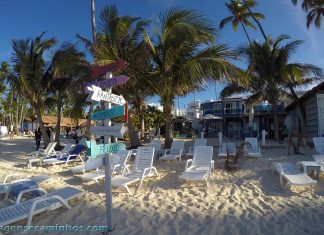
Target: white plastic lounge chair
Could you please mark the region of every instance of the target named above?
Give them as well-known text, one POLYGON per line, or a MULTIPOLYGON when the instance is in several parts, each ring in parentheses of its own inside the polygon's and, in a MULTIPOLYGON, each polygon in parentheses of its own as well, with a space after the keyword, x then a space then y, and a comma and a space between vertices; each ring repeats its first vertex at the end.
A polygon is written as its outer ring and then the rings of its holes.
POLYGON ((12 174, 6 175, 4 180, 3 183, 0 184, 0 194, 3 194, 7 192, 10 185, 18 182, 33 181, 36 183, 46 182, 47 181, 51 179, 51 177, 47 175, 46 174, 33 176, 29 178, 22 178, 9 181, 10 178, 20 176, 24 176, 24 174, 20 173, 15 173, 17 174, 12 174))
POLYGON ((61 156, 67 154, 72 150, 75 145, 73 144, 66 144, 62 150, 60 151, 55 151, 55 155, 57 156, 61 156))
POLYGON ((250 143, 251 147, 250 148, 246 148, 245 150, 246 154, 246 156, 255 158, 259 158, 262 157, 261 152, 261 150, 258 144, 258 142, 257 138, 245 138, 245 142, 246 142, 250 143))
POLYGON ((82 191, 71 187, 67 187, 48 193, 43 196, 39 197, 0 209, 0 226, 5 226, 27 218, 27 226, 31 226, 33 216, 42 212, 49 210, 54 210, 62 206, 67 207, 65 208, 71 209, 68 203, 69 200, 79 197, 81 197, 82 191))
POLYGON ((160 156, 163 152, 164 150, 162 148, 162 144, 161 140, 152 140, 149 146, 152 147, 156 148, 155 149, 155 154, 156 156, 160 156))
POLYGON ((324 155, 324 137, 314 137, 313 140, 315 152, 320 155, 324 155))
POLYGON ((280 180, 280 184, 286 189, 290 186, 296 185, 297 186, 311 186, 315 187, 315 186, 317 182, 318 181, 314 180, 305 173, 301 171, 294 165, 290 163, 274 163, 275 170, 278 174, 279 172, 280 180), (285 185, 284 180, 288 182, 285 185))
MULTIPOLYGON (((128 150, 123 150, 113 154, 112 153, 111 166, 111 171, 112 175, 113 175, 119 172, 119 173, 123 174, 125 170, 126 171, 129 171, 129 167, 126 163, 130 157, 131 152, 128 150)), ((99 170, 99 169, 93 172, 86 173, 80 176, 82 180, 94 180, 98 184, 100 179, 105 178, 105 170, 99 170)), ((87 165, 91 164, 91 159, 90 159, 86 162, 85 166, 85 170, 87 169, 87 165)), ((90 166, 89 167, 90 169, 94 169, 90 166)))
POLYGON ((52 156, 50 155, 55 154, 55 150, 54 149, 57 143, 58 142, 52 142, 50 143, 49 143, 45 149, 40 149, 37 151, 32 152, 30 153, 31 157, 32 158, 43 157, 52 156))
POLYGON ((207 139, 203 138, 199 138, 201 139, 195 139, 194 144, 194 146, 190 146, 188 152, 187 154, 186 152, 186 155, 191 156, 193 156, 195 148, 195 147, 200 146, 206 146, 207 144, 207 139))
POLYGON ((122 187, 126 189, 129 194, 132 194, 128 186, 131 184, 139 181, 140 182, 138 188, 138 190, 141 186, 144 179, 144 178, 153 176, 154 175, 158 176, 158 173, 156 169, 153 165, 154 152, 154 148, 152 147, 139 147, 137 153, 133 169, 133 171, 126 173, 124 171, 123 175, 120 175, 112 178, 111 182, 112 186, 117 187, 122 187))
POLYGON ((228 154, 236 154, 236 147, 234 143, 232 142, 228 143, 222 143, 222 144, 219 148, 218 158, 219 157, 227 157, 228 154))
POLYGON ((179 161, 181 161, 181 157, 183 153, 184 145, 184 141, 178 140, 172 142, 171 149, 165 149, 165 151, 164 155, 159 158, 159 160, 175 160, 179 159, 179 161))
POLYGON ((324 155, 312 155, 313 158, 315 162, 316 162, 321 165, 321 171, 324 172, 324 155))
POLYGON ((188 159, 186 163, 186 167, 184 172, 179 176, 180 180, 197 181, 202 181, 208 185, 212 168, 213 147, 211 146, 197 146, 195 149, 194 156, 193 154, 193 159, 188 159), (190 161, 191 165, 189 166, 190 161))
POLYGON ((65 164, 66 167, 68 163, 80 160, 84 163, 83 158, 82 160, 81 154, 85 149, 86 147, 83 145, 79 144, 75 146, 71 152, 65 155, 59 156, 56 158, 43 159, 43 162, 46 164, 50 165, 65 164))

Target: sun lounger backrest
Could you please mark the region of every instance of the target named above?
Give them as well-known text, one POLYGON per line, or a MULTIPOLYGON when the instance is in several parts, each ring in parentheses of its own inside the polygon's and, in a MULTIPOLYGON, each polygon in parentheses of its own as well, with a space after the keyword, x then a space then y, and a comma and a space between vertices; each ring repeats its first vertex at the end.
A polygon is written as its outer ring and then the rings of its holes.
POLYGON ((324 154, 324 137, 315 137, 313 138, 314 146, 314 147, 317 153, 320 154, 324 154))
POLYGON ((136 171, 137 170, 142 171, 146 168, 151 167, 153 164, 154 153, 155 149, 152 147, 139 147, 137 151, 137 153, 134 167, 136 171))
POLYGON ((130 156, 131 152, 130 150, 122 150, 115 153, 115 154, 119 156, 119 160, 118 164, 125 165, 128 160, 130 156))
POLYGON ((247 142, 251 144, 252 152, 256 152, 260 151, 258 149, 258 142, 257 138, 245 138, 245 142, 247 142))
POLYGON ((79 144, 75 146, 70 153, 70 155, 77 155, 81 153, 85 148, 85 146, 81 144, 79 144))
POLYGON ((213 155, 213 147, 211 146, 197 146, 195 149, 195 151, 193 157, 193 161, 192 165, 195 166, 205 166, 209 167, 211 163, 213 155))
POLYGON ((182 150, 184 147, 184 141, 179 140, 177 141, 173 141, 171 147, 171 151, 173 149, 182 150))
POLYGON ((48 144, 44 151, 44 154, 47 155, 51 154, 54 150, 56 143, 57 142, 52 142, 48 144))
POLYGON ((61 154, 65 154, 70 152, 72 148, 73 144, 66 144, 62 150, 61 151, 60 150, 61 154))
POLYGON ((159 140, 152 140, 150 144, 150 147, 154 147, 156 151, 157 150, 161 150, 161 141, 159 140))
POLYGON ((194 145, 195 147, 198 146, 206 146, 207 144, 207 139, 203 138, 199 138, 201 139, 195 139, 194 145))
POLYGON ((227 153, 231 154, 235 154, 236 152, 236 148, 234 143, 230 142, 231 143, 222 143, 222 145, 219 150, 219 153, 225 155, 227 155, 227 153))

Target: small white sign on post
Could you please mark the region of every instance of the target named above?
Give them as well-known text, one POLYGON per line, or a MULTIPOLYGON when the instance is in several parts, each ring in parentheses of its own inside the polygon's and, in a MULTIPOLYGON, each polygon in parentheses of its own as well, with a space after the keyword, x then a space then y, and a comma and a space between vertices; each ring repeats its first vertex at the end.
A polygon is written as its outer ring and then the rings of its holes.
POLYGON ((104 101, 119 105, 124 105, 126 102, 126 100, 121 96, 116 95, 109 92, 104 91, 99 87, 92 85, 91 87, 87 87, 89 94, 90 99, 94 101, 104 101))
POLYGON ((91 133, 98 136, 112 136, 120 138, 122 138, 124 134, 128 131, 128 128, 121 123, 119 123, 112 126, 97 126, 91 127, 91 133))

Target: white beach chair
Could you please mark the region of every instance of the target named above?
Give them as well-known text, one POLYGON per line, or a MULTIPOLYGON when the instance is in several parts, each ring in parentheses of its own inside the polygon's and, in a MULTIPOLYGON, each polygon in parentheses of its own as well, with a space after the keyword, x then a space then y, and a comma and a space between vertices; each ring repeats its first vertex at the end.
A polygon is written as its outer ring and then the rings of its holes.
POLYGON ((211 146, 197 146, 195 149, 194 156, 193 154, 193 159, 188 159, 186 163, 185 172, 184 172, 179 176, 180 180, 197 181, 202 181, 208 185, 211 173, 213 161, 212 162, 213 152, 213 147, 211 146), (190 162, 192 164, 189 166, 190 162))
POLYGON ((17 176, 25 176, 25 174, 21 173, 18 173, 14 174, 10 174, 5 176, 3 183, 0 184, 0 194, 2 194, 7 193, 8 189, 12 183, 13 184, 20 182, 33 181, 36 183, 46 182, 47 181, 51 179, 51 177, 47 175, 46 174, 33 176, 29 178, 22 178, 9 181, 9 179, 14 177, 17 178, 17 176))
MULTIPOLYGON (((119 173, 123 174, 125 172, 129 172, 129 165, 126 164, 130 157, 131 151, 127 150, 123 150, 116 153, 112 154, 111 165, 111 171, 112 175, 119 173)), ((105 178, 105 170, 103 169, 104 170, 97 169, 96 171, 87 173, 80 175, 81 179, 87 181, 94 180, 98 184, 100 179, 105 178)), ((85 165, 85 170, 94 168, 91 165, 91 160, 93 159, 88 159, 85 165)), ((103 156, 96 156, 99 157, 105 157, 103 156)))
POLYGON ((165 151, 164 155, 159 158, 159 160, 175 160, 179 159, 179 161, 181 161, 181 157, 183 153, 184 145, 184 141, 180 140, 177 140, 172 142, 171 149, 165 149, 165 151))
POLYGON ((195 148, 195 147, 200 146, 206 146, 207 144, 207 139, 203 138, 199 138, 201 139, 195 139, 194 144, 194 146, 190 146, 188 152, 185 154, 189 156, 193 156, 195 148))
POLYGON ((30 226, 34 215, 41 213, 48 210, 54 210, 62 206, 67 207, 65 208, 71 209, 68 203, 69 200, 79 197, 81 197, 82 191, 71 187, 67 187, 51 192, 39 197, 13 205, 0 209, 0 227, 5 226, 19 221, 27 218, 27 226, 30 226))
POLYGON ((75 145, 73 144, 66 144, 62 150, 60 151, 55 151, 55 155, 57 156, 61 156, 67 154, 72 150, 75 145))
POLYGON ((259 158, 262 157, 261 150, 258 144, 258 142, 257 138, 245 138, 245 142, 249 143, 252 146, 250 147, 245 149, 246 156, 255 158, 259 158))
POLYGON ((38 151, 35 151, 30 153, 31 157, 31 158, 46 157, 53 155, 55 155, 55 151, 54 149, 57 143, 58 142, 53 142, 49 143, 45 149, 38 149, 38 151))
POLYGON ((165 150, 162 150, 162 144, 161 140, 152 140, 149 146, 154 148, 155 150, 155 155, 158 156, 163 153, 161 152, 165 150))
POLYGON ((144 178, 154 176, 154 175, 158 176, 158 173, 156 169, 153 165, 154 152, 154 148, 152 147, 139 147, 137 153, 137 154, 132 172, 125 173, 124 171, 123 175, 120 175, 112 178, 111 182, 112 186, 117 187, 122 187, 126 189, 129 194, 132 194, 129 188, 128 187, 129 185, 139 181, 140 182, 138 188, 138 190, 141 186, 144 179, 144 178))
POLYGON ((315 162, 316 162, 321 165, 321 171, 324 172, 324 155, 312 155, 313 158, 315 162))
POLYGON ((232 142, 228 143, 222 143, 222 144, 219 148, 218 158, 219 157, 227 157, 228 154, 232 155, 236 154, 236 147, 234 143, 232 142))
POLYGON ((66 167, 68 163, 78 161, 80 160, 83 164, 84 163, 83 158, 82 160, 81 154, 85 149, 87 147, 83 146, 85 145, 79 144, 75 146, 72 151, 65 155, 57 156, 59 157, 55 158, 43 159, 43 163, 47 164, 48 165, 53 165, 64 164, 66 167))
POLYGON ((314 137, 313 140, 315 152, 319 155, 324 155, 324 137, 314 137))
POLYGON ((280 184, 286 189, 290 186, 310 186, 315 187, 315 186, 317 182, 318 181, 314 180, 305 173, 301 171, 294 165, 290 163, 274 163, 274 167, 276 172, 279 174, 280 178, 280 184), (284 180, 288 182, 285 185, 284 180))

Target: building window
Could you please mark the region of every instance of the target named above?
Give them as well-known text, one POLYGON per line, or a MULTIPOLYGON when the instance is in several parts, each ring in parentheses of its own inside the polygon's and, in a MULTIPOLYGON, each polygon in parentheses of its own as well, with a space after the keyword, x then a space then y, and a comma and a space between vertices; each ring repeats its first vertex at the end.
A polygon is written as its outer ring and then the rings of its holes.
POLYGON ((213 106, 214 109, 217 110, 221 110, 222 108, 222 104, 220 103, 214 103, 213 106))
POLYGON ((236 102, 228 102, 230 103, 225 103, 225 113, 233 113, 236 109, 236 102))

